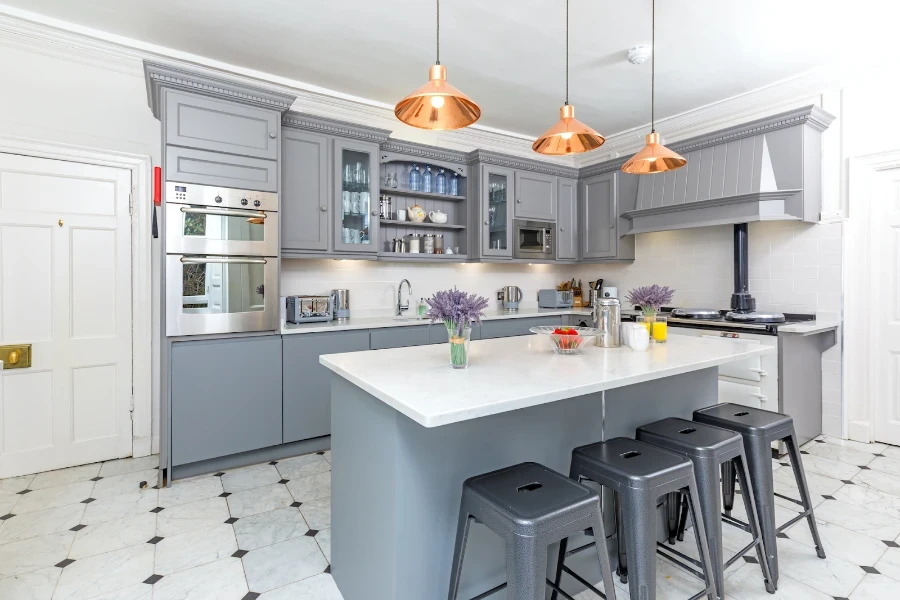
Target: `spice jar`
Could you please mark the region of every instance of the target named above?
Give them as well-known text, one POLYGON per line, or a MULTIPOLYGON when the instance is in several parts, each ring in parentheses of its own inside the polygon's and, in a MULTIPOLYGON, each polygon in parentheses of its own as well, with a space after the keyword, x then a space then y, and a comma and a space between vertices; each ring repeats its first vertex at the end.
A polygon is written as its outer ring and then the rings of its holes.
POLYGON ((408 239, 407 248, 408 253, 420 253, 420 246, 421 236, 418 234, 411 234, 408 239))
POLYGON ((424 234, 424 253, 429 254, 434 254, 435 250, 435 238, 434 234, 424 234))
POLYGON ((434 254, 444 254, 444 238, 443 234, 435 234, 434 239, 434 254))

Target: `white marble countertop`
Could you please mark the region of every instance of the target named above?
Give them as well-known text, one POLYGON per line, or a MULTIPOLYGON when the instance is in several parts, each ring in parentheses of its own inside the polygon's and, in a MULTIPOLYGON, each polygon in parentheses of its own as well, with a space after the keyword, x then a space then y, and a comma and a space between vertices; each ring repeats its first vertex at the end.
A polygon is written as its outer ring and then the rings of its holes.
POLYGON ((451 369, 447 344, 325 355, 320 357, 320 363, 421 425, 435 427, 676 375, 745 359, 774 351, 773 347, 736 340, 702 338, 678 335, 672 330, 667 344, 652 344, 647 352, 634 352, 630 348, 604 349, 586 343, 580 355, 556 355, 552 351, 548 340, 536 335, 471 341, 469 369, 451 369))
MULTIPOLYGON (((421 319, 413 317, 415 308, 411 307, 405 314, 403 319, 397 318, 392 311, 360 311, 359 316, 353 316, 352 311, 349 319, 297 324, 285 322, 282 327, 282 334, 292 334, 395 327, 405 326, 426 325, 431 322, 428 318, 421 319)), ((487 309, 482 320, 509 319, 561 315, 580 315, 590 317, 593 311, 589 308, 546 309, 539 308, 535 305, 522 305, 518 311, 512 312, 496 308, 487 309)))
POLYGON ((817 316, 815 320, 796 323, 778 327, 779 334, 784 333, 806 335, 823 332, 834 329, 840 326, 841 322, 839 317, 821 317, 817 316))

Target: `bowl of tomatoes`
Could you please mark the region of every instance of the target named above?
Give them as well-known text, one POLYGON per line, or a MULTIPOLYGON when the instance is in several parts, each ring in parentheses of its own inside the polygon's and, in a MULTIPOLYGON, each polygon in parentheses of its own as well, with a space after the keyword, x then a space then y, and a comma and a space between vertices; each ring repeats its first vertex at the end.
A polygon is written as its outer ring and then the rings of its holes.
POLYGON ((579 353, 581 348, 587 340, 592 338, 602 333, 598 329, 586 327, 565 327, 540 326, 530 328, 530 332, 543 336, 546 336, 549 340, 554 353, 567 355, 579 353))

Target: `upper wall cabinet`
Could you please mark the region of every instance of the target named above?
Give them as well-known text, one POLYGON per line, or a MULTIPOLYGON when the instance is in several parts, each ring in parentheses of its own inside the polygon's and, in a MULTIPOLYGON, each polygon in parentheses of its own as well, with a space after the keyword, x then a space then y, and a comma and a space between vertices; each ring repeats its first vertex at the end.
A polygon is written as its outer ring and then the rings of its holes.
POLYGON ((634 236, 623 236, 620 213, 633 207, 638 183, 638 176, 628 175, 617 171, 613 171, 589 177, 581 181, 579 238, 581 247, 580 258, 586 261, 634 260, 634 236))
POLYGON ((479 177, 480 185, 480 208, 476 222, 481 233, 480 240, 480 257, 512 258, 513 250, 513 236, 511 199, 515 197, 515 171, 506 168, 482 164, 479 177))
POLYGON ((557 178, 553 175, 517 170, 515 174, 515 201, 514 214, 517 219, 528 219, 550 221, 555 221, 557 216, 557 178))
POLYGON ((347 252, 376 255, 378 251, 379 229, 379 211, 377 206, 379 169, 378 155, 379 149, 378 144, 336 138, 334 142, 333 163, 335 167, 333 175, 334 189, 339 192, 334 195, 334 210, 338 218, 334 222, 334 250, 338 252, 347 252))
POLYGON ((204 96, 169 90, 166 95, 166 144, 275 160, 278 156, 281 114, 276 111, 204 96))
POLYGON ((324 135, 285 128, 283 133, 281 207, 280 217, 282 222, 281 245, 284 252, 289 255, 293 251, 328 251, 329 245, 330 215, 334 214, 329 192, 329 163, 331 138, 324 135))
POLYGON ((577 180, 558 177, 557 186, 558 209, 557 222, 557 232, 556 239, 558 260, 576 260, 578 256, 578 238, 577 229, 578 225, 577 190, 577 180))

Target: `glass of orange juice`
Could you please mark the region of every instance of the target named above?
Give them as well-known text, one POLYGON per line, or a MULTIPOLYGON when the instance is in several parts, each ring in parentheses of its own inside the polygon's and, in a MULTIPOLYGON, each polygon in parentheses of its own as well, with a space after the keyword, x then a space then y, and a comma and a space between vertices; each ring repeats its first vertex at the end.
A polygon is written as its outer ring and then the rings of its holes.
POLYGON ((654 342, 661 343, 666 343, 667 339, 667 316, 656 316, 653 320, 651 332, 651 336, 654 342))

